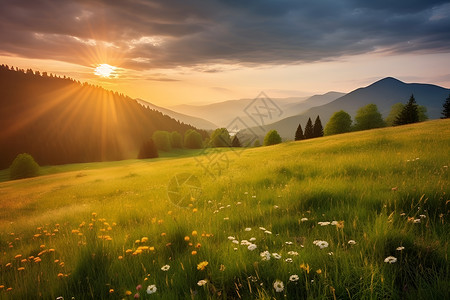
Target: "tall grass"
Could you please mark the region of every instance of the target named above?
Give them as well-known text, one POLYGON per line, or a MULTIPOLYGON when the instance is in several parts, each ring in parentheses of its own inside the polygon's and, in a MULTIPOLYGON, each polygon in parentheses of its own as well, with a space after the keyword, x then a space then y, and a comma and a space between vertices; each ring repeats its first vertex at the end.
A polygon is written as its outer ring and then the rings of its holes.
POLYGON ((59 167, 58 173, 31 179, 0 183, 0 299, 55 299, 61 295, 65 299, 132 299, 137 292, 141 298, 173 299, 177 298, 212 299, 240 298, 277 299, 383 299, 415 299, 420 298, 443 299, 449 295, 448 231, 450 121, 438 120, 414 125, 360 132, 246 150, 238 156, 233 151, 225 152, 230 162, 216 178, 206 175, 193 157, 186 158, 117 162, 59 167), (188 207, 177 207, 167 197, 167 185, 175 174, 184 172, 196 174, 202 185, 202 194, 188 207), (156 293, 148 295, 145 288, 153 284, 157 285, 156 293), (274 287, 275 280, 283 281, 284 287, 279 293, 274 287), (263 260, 259 254, 269 250, 271 260, 263 260), (322 249, 314 244, 317 239, 329 244, 322 249), (383 261, 392 255, 398 260, 391 264, 383 261), (203 270, 197 266, 205 260, 208 264, 203 270), (298 281, 289 280, 291 275, 298 275, 298 281), (257 249, 249 250, 249 243, 256 245, 257 249), (208 282, 202 286, 197 284, 204 279, 208 282), (166 265, 171 267, 166 271, 160 269, 166 265))

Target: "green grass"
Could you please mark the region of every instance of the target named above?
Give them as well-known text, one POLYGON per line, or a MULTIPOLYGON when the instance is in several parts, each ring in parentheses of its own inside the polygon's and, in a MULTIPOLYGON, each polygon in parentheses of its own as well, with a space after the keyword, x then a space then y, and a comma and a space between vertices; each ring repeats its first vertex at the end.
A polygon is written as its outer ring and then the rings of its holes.
POLYGON ((413 125, 359 132, 245 150, 241 153, 223 150, 215 157, 223 163, 218 176, 217 164, 209 166, 212 176, 199 166, 197 152, 185 153, 186 157, 164 157, 154 160, 140 160, 47 167, 46 176, 0 183, 0 299, 55 299, 61 295, 66 299, 132 299, 137 291, 142 299, 208 298, 309 299, 443 299, 450 294, 448 253, 449 207, 450 120, 436 120, 413 125), (168 199, 168 183, 178 173, 192 173, 201 181, 202 194, 191 200, 191 207, 177 207, 168 199), (252 251, 229 240, 230 235, 240 241, 255 238, 256 249, 252 251), (281 259, 262 260, 260 253, 266 251, 281 254, 281 259), (284 282, 283 292, 276 292, 273 286, 276 279, 284 282), (151 283, 157 286, 156 294, 148 295, 145 290, 151 283), (327 241, 328 247, 321 249, 312 243, 316 240, 327 241), (389 264, 383 261, 388 256, 397 257, 397 263, 389 264), (337 221, 337 225, 319 226, 322 221, 337 221), (204 270, 198 270, 197 265, 203 261, 209 262, 204 270), (289 282, 290 275, 298 275, 299 281, 289 282), (208 279, 207 285, 198 286, 198 280, 208 279), (160 270, 166 264, 171 266, 167 272, 160 270))

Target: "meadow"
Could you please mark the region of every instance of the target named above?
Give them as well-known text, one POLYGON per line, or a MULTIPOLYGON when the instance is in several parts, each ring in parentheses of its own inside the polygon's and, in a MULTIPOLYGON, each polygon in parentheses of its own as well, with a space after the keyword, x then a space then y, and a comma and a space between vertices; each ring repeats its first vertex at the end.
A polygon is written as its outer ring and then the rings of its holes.
POLYGON ((46 167, 42 176, 30 179, 0 182, 0 299, 329 299, 444 299, 450 295, 449 264, 449 206, 450 120, 435 120, 411 125, 351 133, 240 151, 226 149, 208 160, 192 152, 180 157, 46 167), (180 203, 168 191, 174 192, 174 176, 185 173, 198 179, 194 185, 179 185, 180 203))

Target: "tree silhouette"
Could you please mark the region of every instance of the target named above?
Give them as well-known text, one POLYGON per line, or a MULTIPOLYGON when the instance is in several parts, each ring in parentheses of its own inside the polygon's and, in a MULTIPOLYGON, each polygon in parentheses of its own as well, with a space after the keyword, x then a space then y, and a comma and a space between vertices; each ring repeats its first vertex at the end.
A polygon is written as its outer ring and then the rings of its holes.
POLYGON ((237 133, 233 138, 231 144, 232 147, 242 147, 242 146, 238 138, 237 133))
POLYGON ((303 130, 302 129, 301 124, 299 124, 295 133, 295 141, 302 140, 305 138, 303 134, 303 130))
POLYGON ((449 118, 450 118, 450 93, 449 95, 446 99, 446 100, 443 105, 443 109, 442 114, 444 119, 449 118))
POLYGON ((319 116, 317 116, 313 127, 313 136, 314 138, 318 137, 322 137, 324 135, 323 128, 321 121, 319 116))
POLYGON ((309 139, 314 137, 314 130, 312 122, 310 118, 309 117, 305 127, 304 136, 305 139, 309 139))
POLYGON ((419 122, 419 111, 413 94, 412 94, 407 104, 405 105, 403 109, 397 117, 394 123, 394 126, 414 123, 419 122))

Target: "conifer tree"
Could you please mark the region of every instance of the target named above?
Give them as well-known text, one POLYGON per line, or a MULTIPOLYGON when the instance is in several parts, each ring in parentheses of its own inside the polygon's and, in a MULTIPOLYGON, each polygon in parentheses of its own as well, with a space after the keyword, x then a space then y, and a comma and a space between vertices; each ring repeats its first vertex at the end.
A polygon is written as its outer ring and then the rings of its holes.
POLYGON ((419 113, 418 106, 413 95, 411 95, 410 99, 401 112, 397 117, 394 123, 394 126, 399 125, 410 124, 414 123, 419 122, 419 113))
POLYGON ((242 147, 242 146, 237 136, 238 135, 234 135, 233 140, 232 138, 231 146, 234 147, 242 147))
POLYGON ((443 109, 442 114, 444 116, 443 119, 450 118, 450 93, 449 95, 446 99, 446 100, 443 105, 443 109))
POLYGON ((317 116, 317 117, 314 124, 313 129, 313 137, 322 137, 324 135, 323 128, 321 121, 319 116, 317 116))
POLYGON ((305 128, 304 134, 304 138, 307 139, 309 139, 314 137, 314 133, 313 126, 312 122, 310 118, 309 117, 305 128))
POLYGON ((299 124, 295 134, 295 141, 302 140, 304 139, 303 131, 301 125, 302 124, 299 124))

